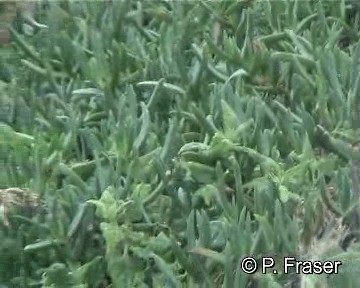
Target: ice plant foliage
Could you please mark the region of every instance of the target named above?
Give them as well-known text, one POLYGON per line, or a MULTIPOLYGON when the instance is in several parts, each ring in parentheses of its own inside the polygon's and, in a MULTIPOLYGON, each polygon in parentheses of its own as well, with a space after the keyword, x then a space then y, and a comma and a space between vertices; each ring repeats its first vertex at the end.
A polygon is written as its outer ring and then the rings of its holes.
POLYGON ((0 1, 0 42, 8 45, 0 51, 0 112, 0 201, 4 214, 0 231, 0 283, 9 287, 312 287, 360 287, 358 274, 359 244, 359 119, 360 72, 359 5, 353 1, 206 1, 66 1, 45 1, 30 16, 15 18, 18 3, 0 1), (283 273, 281 259, 290 255, 300 261, 343 261, 336 276, 283 273), (274 256, 278 273, 246 274, 241 269, 241 260, 250 255, 260 262, 262 256, 274 256), (27 34, 22 18, 35 30, 27 34))

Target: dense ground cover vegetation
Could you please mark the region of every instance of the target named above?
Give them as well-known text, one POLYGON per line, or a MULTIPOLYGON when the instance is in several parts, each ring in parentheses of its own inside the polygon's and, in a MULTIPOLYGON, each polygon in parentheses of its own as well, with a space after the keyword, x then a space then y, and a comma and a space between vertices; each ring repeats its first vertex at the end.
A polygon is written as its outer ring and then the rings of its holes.
POLYGON ((0 287, 359 287, 358 200, 357 170, 359 133, 360 57, 359 27, 360 11, 356 1, 95 1, 47 1, 33 17, 48 28, 22 26, 21 16, 12 23, 12 45, 0 49, 0 155, 0 200, 4 211, 0 232, 0 287), (341 260, 343 264, 338 275, 299 275, 281 272, 280 258, 291 255, 304 260, 341 260), (277 261, 278 273, 247 275, 240 268, 241 259, 251 254, 259 260, 262 255, 273 255, 277 261))

